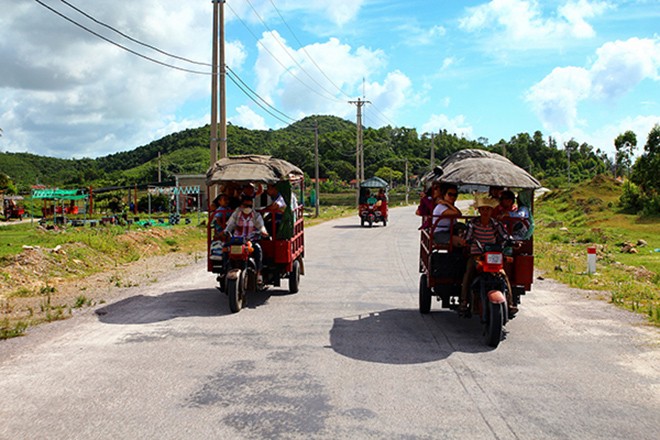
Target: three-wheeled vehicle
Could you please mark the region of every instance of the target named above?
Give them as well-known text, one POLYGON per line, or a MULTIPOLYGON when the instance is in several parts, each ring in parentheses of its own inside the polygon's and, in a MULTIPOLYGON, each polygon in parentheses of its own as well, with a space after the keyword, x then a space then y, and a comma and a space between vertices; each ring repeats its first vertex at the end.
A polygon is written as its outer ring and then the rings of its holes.
POLYGON ((389 185, 383 179, 375 177, 360 182, 359 205, 358 212, 362 226, 368 225, 370 228, 375 223, 382 222, 383 226, 387 226, 388 216, 388 201, 387 192, 389 185))
MULTIPOLYGON (((505 188, 518 191, 518 210, 515 215, 503 218, 501 222, 509 234, 515 239, 515 243, 503 243, 498 246, 483 246, 477 242, 482 254, 478 259, 477 274, 469 288, 467 316, 478 315, 482 323, 484 342, 495 348, 504 337, 504 327, 510 318, 508 314, 509 306, 517 306, 520 302, 520 297, 530 290, 533 280, 533 191, 540 187, 540 183, 527 172, 502 156, 482 150, 462 150, 446 158, 441 164, 440 169, 428 174, 427 184, 437 181, 455 184, 464 192, 477 191, 487 192, 492 188, 505 188), (512 303, 507 305, 507 296, 512 303)), ((443 308, 458 309, 462 284, 468 261, 470 245, 458 248, 451 239, 446 243, 437 243, 432 232, 443 216, 433 216, 430 227, 421 230, 420 250, 419 311, 425 314, 430 312, 432 297, 436 297, 443 308)), ((450 237, 465 229, 457 225, 471 217, 450 218, 450 237)))
POLYGON ((304 234, 302 205, 298 205, 297 200, 303 200, 304 175, 300 169, 289 162, 268 156, 254 155, 244 155, 219 159, 207 172, 206 182, 208 187, 209 203, 224 190, 240 191, 241 187, 262 188, 267 185, 273 185, 282 197, 286 205, 283 212, 269 208, 270 200, 265 192, 256 191, 255 209, 264 220, 269 236, 258 241, 262 251, 263 268, 260 273, 262 280, 258 280, 256 263, 253 257, 254 247, 252 241, 231 237, 218 237, 217 230, 223 230, 233 211, 230 207, 214 210, 209 207, 209 217, 207 227, 207 270, 217 275, 218 289, 228 294, 230 309, 234 314, 247 304, 248 293, 263 289, 270 285, 278 287, 282 278, 288 279, 289 293, 296 293, 299 289, 300 276, 304 274, 304 234))
POLYGON ((6 221, 15 218, 21 220, 25 212, 23 207, 19 206, 20 201, 24 200, 22 196, 11 196, 3 195, 2 200, 3 214, 6 221))

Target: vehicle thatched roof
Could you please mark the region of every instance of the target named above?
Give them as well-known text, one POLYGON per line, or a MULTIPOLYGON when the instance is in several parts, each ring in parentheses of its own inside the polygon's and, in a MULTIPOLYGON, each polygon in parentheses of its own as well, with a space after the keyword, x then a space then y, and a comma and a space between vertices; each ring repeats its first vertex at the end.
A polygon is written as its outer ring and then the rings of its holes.
POLYGON ((425 176, 432 180, 438 180, 459 185, 472 185, 499 186, 511 188, 534 189, 542 187, 540 182, 527 172, 506 158, 498 154, 482 150, 466 149, 457 152, 447 157, 440 165, 442 172, 437 178, 438 173, 431 172, 425 176))
POLYGON ((234 181, 232 182, 257 182, 269 184, 273 184, 283 180, 288 180, 295 177, 303 177, 303 172, 298 167, 284 160, 262 155, 243 155, 230 157, 220 159, 210 167, 206 174, 206 182, 208 186, 222 182, 234 181))
POLYGON ((384 179, 377 177, 374 176, 361 182, 359 187, 366 188, 388 188, 388 184, 384 179))

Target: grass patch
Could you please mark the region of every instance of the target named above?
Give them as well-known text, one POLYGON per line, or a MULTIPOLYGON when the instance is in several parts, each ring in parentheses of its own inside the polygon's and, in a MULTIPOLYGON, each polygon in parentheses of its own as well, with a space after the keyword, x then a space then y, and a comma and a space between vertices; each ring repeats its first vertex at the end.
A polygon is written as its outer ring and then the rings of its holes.
POLYGON ((553 191, 536 203, 535 255, 538 268, 544 271, 547 275, 573 287, 599 291, 614 304, 647 316, 653 324, 660 326, 660 252, 655 252, 660 246, 660 218, 642 218, 617 211, 617 202, 622 190, 621 185, 609 178, 598 176, 589 182, 566 189, 553 191), (597 245, 597 273, 593 275, 586 274, 586 249, 588 245, 597 245), (624 252, 625 243, 632 244, 637 253, 624 252))

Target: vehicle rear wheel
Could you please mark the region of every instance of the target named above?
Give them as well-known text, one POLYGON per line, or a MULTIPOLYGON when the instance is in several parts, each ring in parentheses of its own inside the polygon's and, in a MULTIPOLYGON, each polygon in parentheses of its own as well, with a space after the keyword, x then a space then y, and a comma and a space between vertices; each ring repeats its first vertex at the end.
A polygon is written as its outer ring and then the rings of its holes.
POLYGON ((365 219, 363 218, 361 218, 361 226, 364 227, 365 225, 365 219))
POLYGON ((384 227, 388 226, 387 225, 387 220, 385 219, 384 218, 382 222, 384 227))
POLYGON ((484 340, 486 344, 494 348, 498 346, 503 336, 504 316, 504 309, 505 304, 495 304, 487 302, 486 306, 488 310, 486 315, 488 320, 484 325, 484 340))
POLYGON ((241 273, 237 279, 228 279, 226 282, 226 289, 229 299, 229 306, 232 313, 238 313, 244 305, 245 299, 245 294, 242 281, 243 281, 244 273, 241 273))
POLYGON ((419 287, 419 307, 420 313, 425 314, 430 313, 432 299, 431 290, 428 286, 427 280, 428 280, 426 273, 420 276, 419 287))
POLYGON ((289 275, 289 292, 293 294, 299 292, 300 272, 300 262, 297 260, 295 260, 292 265, 292 269, 289 275))
POLYGON ((370 229, 373 225, 373 221, 374 220, 370 219, 368 221, 368 226, 370 229))

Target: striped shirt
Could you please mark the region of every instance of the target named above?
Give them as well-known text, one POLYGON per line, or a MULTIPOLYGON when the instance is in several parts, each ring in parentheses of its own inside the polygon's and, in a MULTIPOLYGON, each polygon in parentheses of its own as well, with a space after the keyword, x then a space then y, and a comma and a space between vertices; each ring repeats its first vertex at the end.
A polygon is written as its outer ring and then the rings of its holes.
POLYGON ((486 226, 482 225, 479 217, 469 220, 465 240, 472 243, 470 250, 470 254, 480 254, 481 252, 475 241, 477 241, 482 244, 492 244, 504 241, 511 238, 504 229, 501 223, 496 220, 491 218, 486 226))

